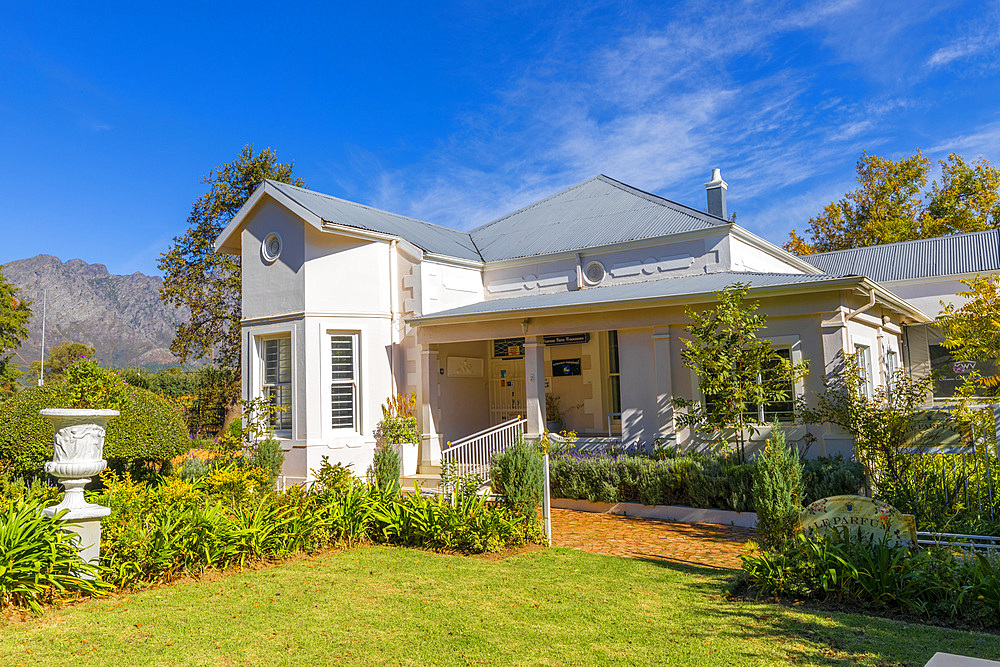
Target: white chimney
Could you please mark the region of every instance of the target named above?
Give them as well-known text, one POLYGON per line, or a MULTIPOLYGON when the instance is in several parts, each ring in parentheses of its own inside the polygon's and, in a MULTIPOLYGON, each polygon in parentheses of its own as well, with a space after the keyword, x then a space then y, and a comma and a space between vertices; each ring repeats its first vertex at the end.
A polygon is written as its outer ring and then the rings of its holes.
POLYGON ((721 218, 726 219, 726 194, 728 186, 721 176, 721 169, 715 167, 712 172, 712 180, 705 184, 707 193, 708 209, 708 213, 721 218))

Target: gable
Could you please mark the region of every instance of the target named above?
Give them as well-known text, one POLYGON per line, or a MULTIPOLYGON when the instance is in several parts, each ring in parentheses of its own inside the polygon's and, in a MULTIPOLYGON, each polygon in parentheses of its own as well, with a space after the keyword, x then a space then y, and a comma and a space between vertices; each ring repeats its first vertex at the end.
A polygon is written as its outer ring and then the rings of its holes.
POLYGON ((729 224, 724 220, 623 184, 606 176, 600 175, 473 230, 470 234, 484 261, 496 261, 597 247, 709 228, 729 224))

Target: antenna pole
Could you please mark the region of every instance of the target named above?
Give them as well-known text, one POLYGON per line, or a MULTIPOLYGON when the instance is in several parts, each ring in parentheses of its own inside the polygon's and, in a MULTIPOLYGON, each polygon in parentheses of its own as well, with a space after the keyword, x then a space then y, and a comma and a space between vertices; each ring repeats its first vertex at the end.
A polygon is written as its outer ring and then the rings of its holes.
POLYGON ((45 330, 46 310, 47 290, 43 289, 43 302, 42 325, 41 347, 40 358, 40 365, 38 382, 38 386, 42 386, 44 383, 44 365, 45 343, 45 330))

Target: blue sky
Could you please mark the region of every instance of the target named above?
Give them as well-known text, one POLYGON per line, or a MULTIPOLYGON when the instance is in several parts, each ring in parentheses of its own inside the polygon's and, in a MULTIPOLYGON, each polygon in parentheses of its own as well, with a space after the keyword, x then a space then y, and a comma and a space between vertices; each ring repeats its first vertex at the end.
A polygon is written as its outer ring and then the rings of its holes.
POLYGON ((862 150, 898 158, 920 148, 937 160, 952 151, 1000 163, 1000 3, 994 2, 644 3, 487 2, 423 3, 105 3, 16 3, 0 2, 4 38, 0 43, 0 221, 0 263, 42 253, 106 264, 113 273, 156 272, 156 258, 183 229, 191 204, 206 188, 198 182, 212 167, 233 159, 245 142, 273 147, 313 189, 457 228, 470 228, 599 173, 702 209, 711 168, 721 167, 740 224, 777 243, 854 184, 854 165, 862 150))

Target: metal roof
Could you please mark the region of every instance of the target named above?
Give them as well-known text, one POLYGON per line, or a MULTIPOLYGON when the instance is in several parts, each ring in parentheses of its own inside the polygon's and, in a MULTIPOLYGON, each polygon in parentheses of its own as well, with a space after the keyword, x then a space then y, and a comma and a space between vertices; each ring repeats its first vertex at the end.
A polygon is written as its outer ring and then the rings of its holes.
POLYGON ((410 242, 428 252, 469 260, 482 261, 480 256, 468 233, 400 215, 276 181, 268 180, 270 185, 326 222, 397 236, 410 242))
POLYGON ((728 221, 634 188, 603 175, 595 177, 473 230, 471 236, 484 261, 494 261, 587 248, 725 225, 728 221))
POLYGON ((587 288, 578 290, 544 294, 537 294, 486 301, 413 318, 414 323, 442 318, 511 313, 540 309, 618 303, 715 293, 734 283, 747 283, 751 289, 827 282, 849 277, 818 274, 794 274, 739 272, 716 272, 640 282, 587 288))
POLYGON ((1000 271, 1000 230, 976 232, 873 246, 801 256, 807 262, 828 273, 863 275, 877 282, 888 282, 959 274, 1000 271))

